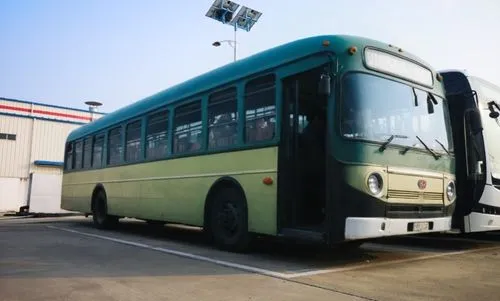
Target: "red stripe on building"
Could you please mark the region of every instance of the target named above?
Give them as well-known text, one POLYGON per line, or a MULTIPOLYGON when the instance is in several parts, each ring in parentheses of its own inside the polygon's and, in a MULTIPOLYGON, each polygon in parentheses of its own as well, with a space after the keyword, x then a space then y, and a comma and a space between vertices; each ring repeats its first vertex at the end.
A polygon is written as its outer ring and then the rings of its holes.
MULTIPOLYGON (((82 120, 91 121, 91 117, 81 116, 71 114, 55 112, 48 111, 35 109, 33 112, 35 114, 42 114, 46 115, 53 116, 61 117, 78 119, 82 120)), ((5 105, 0 105, 0 109, 5 109, 15 111, 19 111, 24 112, 31 113, 31 109, 27 108, 23 108, 5 105)))

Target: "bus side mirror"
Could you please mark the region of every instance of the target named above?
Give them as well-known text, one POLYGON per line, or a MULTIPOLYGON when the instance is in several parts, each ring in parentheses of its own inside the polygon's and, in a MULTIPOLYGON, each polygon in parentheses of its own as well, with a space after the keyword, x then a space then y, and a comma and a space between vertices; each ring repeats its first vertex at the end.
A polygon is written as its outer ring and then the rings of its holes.
POLYGON ((318 90, 319 95, 325 96, 329 96, 331 93, 331 78, 327 73, 323 73, 320 78, 318 90))
POLYGON ((494 111, 489 113, 489 117, 495 119, 499 117, 500 115, 500 113, 496 112, 498 111, 494 111))
POLYGON ((467 112, 467 115, 470 126, 470 128, 473 133, 473 134, 477 134, 483 130, 481 119, 481 116, 479 111, 476 107, 476 109, 473 109, 467 112))
POLYGON ((490 110, 489 117, 495 119, 499 117, 500 115, 500 113, 494 109, 497 108, 497 110, 500 110, 500 108, 496 102, 495 101, 491 101, 489 102, 488 103, 488 109, 490 110))

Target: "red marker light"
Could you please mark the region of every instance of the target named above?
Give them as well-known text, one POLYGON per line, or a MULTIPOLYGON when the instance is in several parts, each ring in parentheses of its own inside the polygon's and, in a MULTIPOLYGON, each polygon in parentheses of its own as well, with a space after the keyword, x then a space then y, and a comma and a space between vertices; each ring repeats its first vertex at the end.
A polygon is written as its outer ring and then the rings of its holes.
POLYGON ((263 178, 262 182, 266 185, 272 185, 273 183, 273 179, 270 177, 267 177, 263 178))

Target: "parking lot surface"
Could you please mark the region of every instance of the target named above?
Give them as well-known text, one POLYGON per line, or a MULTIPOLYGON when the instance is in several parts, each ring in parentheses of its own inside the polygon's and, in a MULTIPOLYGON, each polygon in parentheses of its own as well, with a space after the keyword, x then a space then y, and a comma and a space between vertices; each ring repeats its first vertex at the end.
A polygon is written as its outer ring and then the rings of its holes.
POLYGON ((200 231, 184 227, 171 226, 156 228, 135 220, 123 220, 117 229, 102 231, 92 228, 91 218, 76 217, 48 218, 0 219, 0 300, 175 300, 471 300, 496 300, 500 287, 500 233, 461 236, 455 235, 433 235, 390 238, 364 244, 356 251, 329 250, 313 245, 303 245, 266 239, 258 241, 249 253, 241 254, 223 252, 206 243, 200 231))

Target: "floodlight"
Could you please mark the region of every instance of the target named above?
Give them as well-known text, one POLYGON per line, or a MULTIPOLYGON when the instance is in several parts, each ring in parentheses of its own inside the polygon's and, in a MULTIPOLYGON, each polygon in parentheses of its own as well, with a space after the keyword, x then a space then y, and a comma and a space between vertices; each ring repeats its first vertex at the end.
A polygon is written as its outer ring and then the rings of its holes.
POLYGON ((220 22, 224 24, 229 23, 232 19, 234 14, 240 5, 232 1, 226 0, 215 0, 210 8, 206 14, 206 16, 220 22))
POLYGON ((102 105, 102 103, 95 101, 86 101, 85 104, 88 104, 86 105, 97 107, 102 105))
MULTIPOLYGON (((102 104, 102 103, 95 101, 86 101, 85 104, 89 106, 89 112, 93 113, 94 112, 95 112, 98 107, 103 105, 102 104)), ((93 119, 92 117, 91 121, 93 119)))
POLYGON ((262 13, 253 9, 243 6, 238 12, 236 16, 234 17, 230 23, 232 25, 244 30, 249 31, 258 20, 262 14, 262 13))

